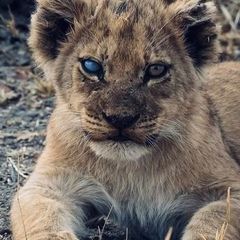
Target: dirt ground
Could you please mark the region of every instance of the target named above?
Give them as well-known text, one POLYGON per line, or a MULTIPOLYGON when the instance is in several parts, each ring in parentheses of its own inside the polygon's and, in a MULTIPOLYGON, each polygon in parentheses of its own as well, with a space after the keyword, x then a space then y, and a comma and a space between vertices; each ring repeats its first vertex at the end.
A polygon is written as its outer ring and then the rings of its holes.
MULTIPOLYGON (((46 125, 54 105, 54 95, 50 83, 46 82, 41 78, 41 74, 35 70, 26 42, 28 34, 28 29, 30 14, 34 9, 34 5, 31 1, 9 0, 9 3, 12 2, 9 9, 0 5, 0 240, 11 240, 11 232, 9 224, 9 212, 12 195, 16 192, 17 188, 22 185, 33 169, 36 160, 45 144, 46 125)), ((224 0, 224 2, 217 0, 219 11, 218 17, 223 29, 220 39, 222 50, 220 57, 220 61, 227 60, 240 60, 240 0, 224 0)), ((126 239, 126 234, 115 226, 108 223, 104 230, 103 239, 109 239, 114 240, 126 239)), ((99 239, 99 231, 96 227, 92 229, 88 239, 99 239)))

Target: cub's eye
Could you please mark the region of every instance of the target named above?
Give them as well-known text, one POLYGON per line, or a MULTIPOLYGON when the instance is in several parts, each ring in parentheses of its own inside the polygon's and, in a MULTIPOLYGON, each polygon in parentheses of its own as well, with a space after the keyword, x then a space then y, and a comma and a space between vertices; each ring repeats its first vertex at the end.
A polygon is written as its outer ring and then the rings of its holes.
POLYGON ((102 68, 101 64, 100 64, 97 62, 93 60, 89 59, 85 59, 81 61, 82 67, 83 69, 86 73, 95 75, 99 75, 99 73, 102 73, 102 68))
POLYGON ((152 64, 147 67, 145 71, 145 78, 149 79, 154 78, 160 78, 164 76, 167 72, 168 71, 168 67, 166 65, 158 63, 154 63, 156 64, 152 64))

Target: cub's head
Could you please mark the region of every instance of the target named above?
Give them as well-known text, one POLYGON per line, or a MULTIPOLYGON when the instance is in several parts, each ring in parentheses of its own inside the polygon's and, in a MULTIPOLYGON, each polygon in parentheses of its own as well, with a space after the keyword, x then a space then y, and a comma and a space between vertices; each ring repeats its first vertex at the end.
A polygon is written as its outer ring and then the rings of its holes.
POLYGON ((200 85, 202 68, 217 57, 217 29, 211 18, 216 9, 212 3, 199 0, 180 0, 170 4, 164 3, 159 0, 131 0, 127 1, 109 0, 38 0, 37 10, 32 19, 31 32, 29 43, 36 61, 43 70, 47 79, 53 81, 56 89, 59 112, 62 116, 59 120, 70 138, 65 141, 76 141, 76 146, 84 145, 100 157, 109 159, 126 160, 135 160, 159 150, 159 141, 176 141, 182 137, 182 130, 187 123, 187 119, 195 105, 197 92, 200 85))

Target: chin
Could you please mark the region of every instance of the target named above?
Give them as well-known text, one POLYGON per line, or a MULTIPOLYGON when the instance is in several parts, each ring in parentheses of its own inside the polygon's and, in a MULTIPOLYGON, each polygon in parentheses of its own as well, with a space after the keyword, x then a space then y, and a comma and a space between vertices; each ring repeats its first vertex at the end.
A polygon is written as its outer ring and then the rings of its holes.
POLYGON ((90 142, 90 147, 95 154, 99 157, 105 159, 116 161, 136 161, 151 153, 150 148, 150 147, 145 146, 135 143, 131 141, 117 142, 109 140, 105 140, 107 141, 98 142, 94 141, 90 142))

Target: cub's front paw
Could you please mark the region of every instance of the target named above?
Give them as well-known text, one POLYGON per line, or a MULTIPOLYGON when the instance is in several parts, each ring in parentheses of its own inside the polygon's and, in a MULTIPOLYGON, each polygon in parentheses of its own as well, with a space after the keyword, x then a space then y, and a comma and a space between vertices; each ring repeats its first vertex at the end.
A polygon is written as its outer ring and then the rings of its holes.
POLYGON ((44 233, 40 235, 36 236, 32 238, 29 239, 32 240, 79 240, 75 235, 69 232, 63 231, 59 231, 61 232, 45 233, 44 233))
MULTIPOLYGON (((203 240, 206 238, 204 236, 196 233, 196 234, 187 233, 186 235, 185 233, 181 240, 203 240)), ((208 240, 212 240, 214 239, 210 239, 208 240)))

